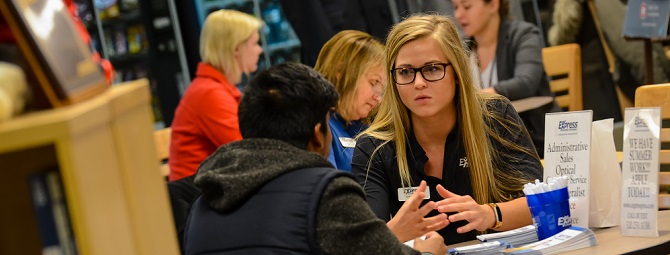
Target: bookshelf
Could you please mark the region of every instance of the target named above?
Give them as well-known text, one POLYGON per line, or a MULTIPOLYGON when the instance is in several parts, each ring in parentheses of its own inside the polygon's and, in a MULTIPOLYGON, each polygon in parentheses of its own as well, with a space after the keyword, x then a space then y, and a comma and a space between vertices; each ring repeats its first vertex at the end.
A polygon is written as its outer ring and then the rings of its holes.
POLYGON ((0 254, 41 254, 39 231, 31 204, 31 196, 28 179, 30 175, 48 169, 58 169, 62 182, 78 254, 179 254, 166 187, 159 171, 154 148, 152 114, 150 104, 150 92, 146 78, 116 85, 97 97, 71 106, 28 114, 0 123, 0 170, 3 176, 0 180, 0 201, 4 201, 0 214, 0 254))

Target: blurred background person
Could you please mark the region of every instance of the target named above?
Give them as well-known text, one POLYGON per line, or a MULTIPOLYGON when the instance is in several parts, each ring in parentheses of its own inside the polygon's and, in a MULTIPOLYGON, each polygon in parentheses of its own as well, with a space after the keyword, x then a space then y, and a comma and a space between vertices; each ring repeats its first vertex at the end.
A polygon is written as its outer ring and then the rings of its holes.
POLYGON ((208 15, 203 26, 200 39, 200 56, 202 61, 198 66, 195 77, 183 96, 175 111, 175 116, 171 126, 171 139, 169 161, 170 171, 169 180, 176 180, 193 175, 200 163, 220 146, 227 143, 241 139, 237 114, 241 93, 235 85, 241 81, 242 75, 256 71, 258 62, 262 49, 259 43, 259 30, 263 25, 262 21, 248 14, 233 10, 218 10, 208 15))
POLYGON ((332 112, 329 121, 330 129, 333 137, 331 150, 328 159, 337 169, 351 171, 351 159, 355 145, 354 137, 367 127, 367 118, 380 101, 386 81, 383 58, 383 45, 367 33, 354 30, 345 30, 338 33, 325 44, 320 53, 315 68, 319 72, 334 85, 340 97, 336 110, 332 112))
POLYGON ((557 0, 554 6, 553 23, 548 32, 548 41, 550 46, 572 43, 579 44, 581 51, 582 81, 583 108, 593 110, 593 120, 599 120, 613 117, 615 122, 623 120, 613 78, 609 70, 610 66, 599 33, 594 15, 590 10, 586 0, 557 0))
POLYGON ((344 30, 356 30, 368 33, 381 41, 385 38, 389 28, 394 24, 393 13, 388 4, 388 0, 280 0, 284 12, 301 42, 301 63, 314 67, 322 46, 337 33, 344 30))
MULTIPOLYGON (((509 4, 507 0, 452 0, 455 19, 462 29, 464 35, 472 39, 469 46, 478 59, 481 83, 484 92, 500 94, 512 101, 537 96, 552 96, 542 60, 543 39, 540 35, 538 28, 532 24, 522 21, 511 21, 508 16, 509 10, 509 4)), ((544 139, 544 115, 549 112, 561 111, 554 100, 553 102, 540 107, 523 112, 519 114, 532 138, 534 144, 540 157, 543 157, 544 139)))

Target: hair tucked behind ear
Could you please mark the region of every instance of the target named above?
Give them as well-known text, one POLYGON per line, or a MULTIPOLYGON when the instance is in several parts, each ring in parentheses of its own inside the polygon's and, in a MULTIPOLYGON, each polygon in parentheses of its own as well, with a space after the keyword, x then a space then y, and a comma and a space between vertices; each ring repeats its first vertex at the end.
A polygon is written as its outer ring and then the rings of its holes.
MULTIPOLYGON (((510 13, 510 9, 508 0, 499 0, 499 8, 498 12, 500 16, 501 19, 508 19, 510 18, 509 13, 510 13)), ((485 3, 490 4, 492 0, 484 0, 485 3)))

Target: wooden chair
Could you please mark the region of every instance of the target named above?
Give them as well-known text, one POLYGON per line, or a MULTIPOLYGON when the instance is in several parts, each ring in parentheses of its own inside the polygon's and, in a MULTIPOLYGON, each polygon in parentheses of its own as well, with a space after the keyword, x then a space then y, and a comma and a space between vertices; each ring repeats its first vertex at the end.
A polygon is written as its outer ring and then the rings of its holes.
MULTIPOLYGON (((664 122, 670 120, 670 83, 665 84, 649 85, 642 86, 637 89, 635 95, 635 107, 661 107, 661 117, 664 122)), ((659 155, 659 161, 662 170, 659 175, 659 183, 660 187, 659 200, 659 208, 664 209, 670 209, 670 194, 668 194, 670 190, 670 171, 663 171, 663 168, 670 167, 670 149, 663 149, 662 145, 659 155)), ((665 127, 661 129, 660 139, 661 143, 670 143, 670 127, 665 127)))
POLYGON ((167 127, 169 128, 165 128, 158 130, 154 131, 154 138, 156 150, 157 158, 159 161, 161 174, 166 178, 169 174, 169 167, 167 161, 169 155, 169 151, 171 136, 171 128, 167 127))
POLYGON ((543 62, 545 71, 550 78, 550 86, 551 90, 556 96, 556 101, 561 108, 571 111, 583 110, 582 83, 582 72, 580 46, 575 43, 561 45, 542 48, 543 62))

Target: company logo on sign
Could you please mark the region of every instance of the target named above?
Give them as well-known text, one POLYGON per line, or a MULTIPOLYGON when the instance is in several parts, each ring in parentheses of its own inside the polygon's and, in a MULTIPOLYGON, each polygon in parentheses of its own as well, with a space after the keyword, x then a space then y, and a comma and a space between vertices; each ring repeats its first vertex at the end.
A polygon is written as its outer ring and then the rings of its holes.
POLYGON ((558 125, 558 129, 561 131, 574 131, 576 130, 578 126, 578 122, 568 122, 564 120, 562 121, 560 121, 558 125))
POLYGON ((636 116, 634 120, 635 126, 638 127, 647 127, 647 125, 646 120, 643 119, 636 116))
POLYGON ((647 7, 645 2, 642 2, 640 6, 640 19, 645 19, 647 16, 647 7))
POLYGON ((559 219, 558 220, 558 224, 557 225, 561 227, 567 227, 571 226, 571 217, 568 215, 557 218, 559 219))

